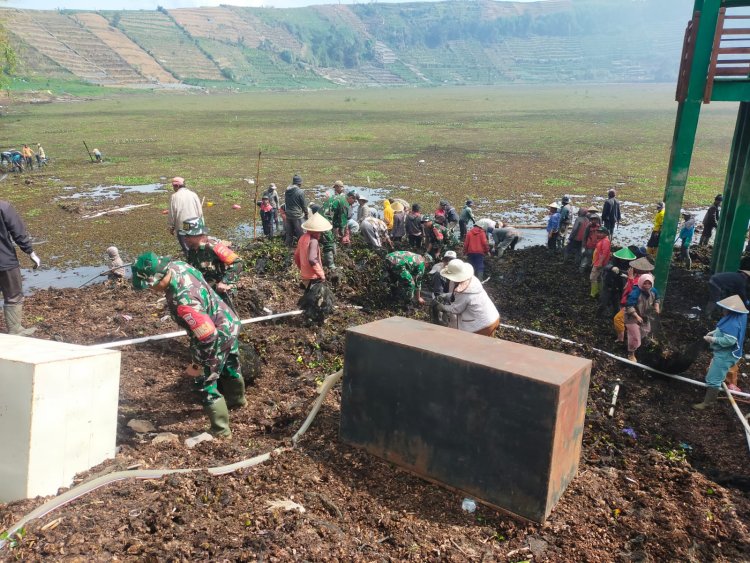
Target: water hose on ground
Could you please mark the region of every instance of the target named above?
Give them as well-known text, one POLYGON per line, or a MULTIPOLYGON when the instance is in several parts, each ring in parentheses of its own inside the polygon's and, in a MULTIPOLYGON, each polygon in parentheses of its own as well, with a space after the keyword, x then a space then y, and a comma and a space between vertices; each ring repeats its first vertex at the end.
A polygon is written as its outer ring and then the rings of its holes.
MULTIPOLYGON (((592 347, 591 350, 625 364, 642 369, 655 374, 694 385, 703 388, 708 387, 705 383, 685 377, 664 372, 647 365, 632 361, 604 350, 592 347)), ((585 346, 572 340, 541 332, 501 323, 500 327, 560 342, 582 348, 585 346)), ((746 393, 727 389, 727 393, 738 397, 750 398, 750 393, 746 393)))
POLYGON ((738 406, 725 382, 722 382, 722 387, 726 394, 734 410, 738 416, 740 421, 744 428, 749 450, 750 448, 750 425, 747 419, 743 414, 738 406))
MULTIPOLYGON (((69 503, 100 488, 115 482, 131 479, 159 479, 172 474, 182 474, 202 471, 206 471, 213 475, 223 475, 260 464, 266 461, 276 454, 293 449, 289 447, 279 447, 269 452, 230 464, 221 466, 205 468, 186 468, 119 471, 104 475, 83 483, 48 501, 23 517, 6 530, 0 537, 7 538, 0 540, 0 551, 4 548, 16 532, 33 520, 40 518, 69 503)), ((294 447, 302 436, 309 428, 320 409, 329 391, 343 376, 343 369, 326 377, 319 390, 319 395, 306 419, 300 428, 291 439, 294 447)))

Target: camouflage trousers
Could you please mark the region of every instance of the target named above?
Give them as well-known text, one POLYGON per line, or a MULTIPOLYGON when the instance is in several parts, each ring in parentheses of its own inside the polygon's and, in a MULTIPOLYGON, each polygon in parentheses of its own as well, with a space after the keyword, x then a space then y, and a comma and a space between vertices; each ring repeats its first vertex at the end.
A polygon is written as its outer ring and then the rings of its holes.
POLYGON ((193 380, 194 385, 199 394, 201 404, 205 406, 210 405, 223 396, 217 387, 220 380, 242 379, 238 340, 236 337, 230 351, 222 351, 217 354, 221 367, 219 373, 211 373, 209 369, 204 367, 204 374, 198 377, 193 380))

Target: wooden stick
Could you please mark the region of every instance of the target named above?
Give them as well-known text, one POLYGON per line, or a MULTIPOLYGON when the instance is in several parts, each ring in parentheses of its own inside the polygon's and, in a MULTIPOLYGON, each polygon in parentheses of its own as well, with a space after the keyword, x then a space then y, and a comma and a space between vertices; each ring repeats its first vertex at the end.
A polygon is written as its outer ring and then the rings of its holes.
POLYGON ((94 162, 94 159, 84 139, 83 143, 91 160, 91 162, 94 162))
POLYGON ((253 239, 255 239, 257 235, 256 225, 258 210, 258 191, 260 183, 260 177, 261 155, 262 153, 259 147, 257 165, 257 170, 255 182, 255 194, 253 204, 253 239))

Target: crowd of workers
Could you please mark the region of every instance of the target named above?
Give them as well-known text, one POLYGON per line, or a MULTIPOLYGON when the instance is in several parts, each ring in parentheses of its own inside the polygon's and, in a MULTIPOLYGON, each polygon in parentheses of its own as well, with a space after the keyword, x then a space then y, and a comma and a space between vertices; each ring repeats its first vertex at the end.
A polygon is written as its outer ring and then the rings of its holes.
MULTIPOLYGON (((337 180, 322 204, 308 204, 300 175, 295 175, 282 201, 272 183, 258 203, 265 235, 272 237, 283 224, 284 241, 293 250, 305 295, 327 287, 326 278, 337 272, 336 257, 339 247, 349 245, 356 234, 381 256, 393 301, 408 306, 425 305, 427 295, 433 309, 448 325, 463 331, 493 337, 501 321, 498 309, 483 287, 485 258, 514 249, 520 238, 518 230, 493 219, 475 219, 472 200, 468 200, 460 212, 444 199, 431 216, 422 213, 421 205, 390 197, 383 202, 382 220, 366 198, 337 180)), ((215 436, 230 436, 229 409, 246 404, 238 341, 240 322, 236 306, 236 287, 245 264, 230 243, 208 236, 200 200, 181 177, 174 177, 167 224, 184 254, 181 260, 145 252, 131 265, 133 288, 151 290, 164 296, 171 318, 190 335, 191 364, 185 370, 192 378, 215 436)), ((635 362, 638 348, 651 331, 651 319, 660 312, 659 296, 654 287, 652 250, 658 242, 663 220, 663 204, 657 205, 653 231, 645 249, 634 246, 612 251, 610 237, 622 218, 615 190, 611 190, 600 214, 594 206, 575 212, 567 196, 549 206, 547 233, 549 252, 561 252, 563 261, 574 260, 580 270, 589 276, 592 297, 599 299, 600 311, 612 315, 616 342, 627 343, 628 359, 635 362)), ((709 316, 717 306, 724 312, 716 328, 705 336, 714 354, 706 379, 709 387, 705 399, 694 408, 703 409, 715 403, 721 384, 742 356, 747 315, 749 270, 712 275, 709 285, 711 301, 705 312, 709 316)), ((22 220, 10 204, 0 200, 0 289, 3 293, 6 325, 9 333, 26 336, 34 332, 22 326, 23 291, 15 244, 30 257, 36 269, 40 264, 22 220)), ((110 279, 119 280, 125 277, 125 265, 116 247, 108 247, 110 279)), ((701 244, 707 243, 719 217, 721 199, 719 195, 706 216, 701 244)), ((684 248, 689 246, 696 223, 687 212, 680 233, 684 248)))
POLYGON ((23 172, 26 170, 33 170, 35 161, 38 169, 47 165, 48 161, 43 147, 38 142, 36 152, 28 144, 24 144, 21 150, 10 149, 0 152, 0 167, 4 170, 15 172, 23 172))

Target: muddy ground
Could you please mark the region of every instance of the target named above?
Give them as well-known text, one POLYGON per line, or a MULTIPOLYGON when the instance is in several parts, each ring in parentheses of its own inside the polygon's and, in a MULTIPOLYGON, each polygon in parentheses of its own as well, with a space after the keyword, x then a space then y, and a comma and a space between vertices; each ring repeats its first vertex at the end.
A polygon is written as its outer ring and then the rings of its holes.
MULTIPOLYGON (((479 504, 474 515, 461 511, 462 494, 439 487, 338 441, 339 386, 330 393, 321 412, 296 449, 279 454, 260 466, 221 477, 200 473, 154 481, 120 482, 99 490, 28 525, 13 549, 0 553, 3 560, 127 561, 196 560, 239 561, 383 561, 406 560, 457 561, 750 561, 750 460, 741 426, 725 400, 714 411, 695 414, 688 406, 702 397, 701 389, 646 374, 591 352, 591 345, 615 351, 609 319, 597 317, 585 278, 538 247, 490 260, 488 288, 500 310, 504 322, 564 336, 583 343, 581 349, 503 329, 499 337, 594 359, 579 474, 544 525, 530 524, 479 504), (269 510, 267 502, 287 498, 305 507, 305 512, 269 510), (613 384, 623 382, 614 418, 607 416, 613 384)), ((358 247, 339 258, 350 274, 337 288, 340 305, 359 304, 365 309, 340 308, 322 327, 305 327, 298 316, 272 324, 252 325, 243 334, 262 357, 261 376, 248 392, 249 406, 231 414, 233 438, 186 449, 181 441, 204 428, 205 418, 181 372, 189 358, 185 339, 123 348, 117 456, 81 476, 79 480, 123 468, 198 467, 226 464, 286 445, 309 411, 321 379, 342 365, 344 333, 347 327, 399 313, 380 298, 379 259, 358 247), (137 434, 125 425, 132 418, 150 419, 160 431, 178 434, 180 442, 152 445, 153 434, 137 434)), ((87 344, 175 330, 151 293, 134 293, 129 287, 98 285, 85 288, 41 291, 28 298, 26 315, 39 329, 38 337, 87 344)), ((259 245, 250 250, 239 303, 243 317, 256 315, 260 304, 279 312, 294 309, 298 295, 288 254, 278 245, 259 245)), ((708 328, 687 315, 705 300, 705 274, 699 264, 695 271, 673 270, 663 323, 669 334, 692 338, 708 328)), ((4 528, 44 501, 35 499, 0 506, 0 523, 4 528)), ((705 350, 686 375, 700 379, 710 358, 705 350)), ((400 312, 426 320, 426 310, 400 312)))

